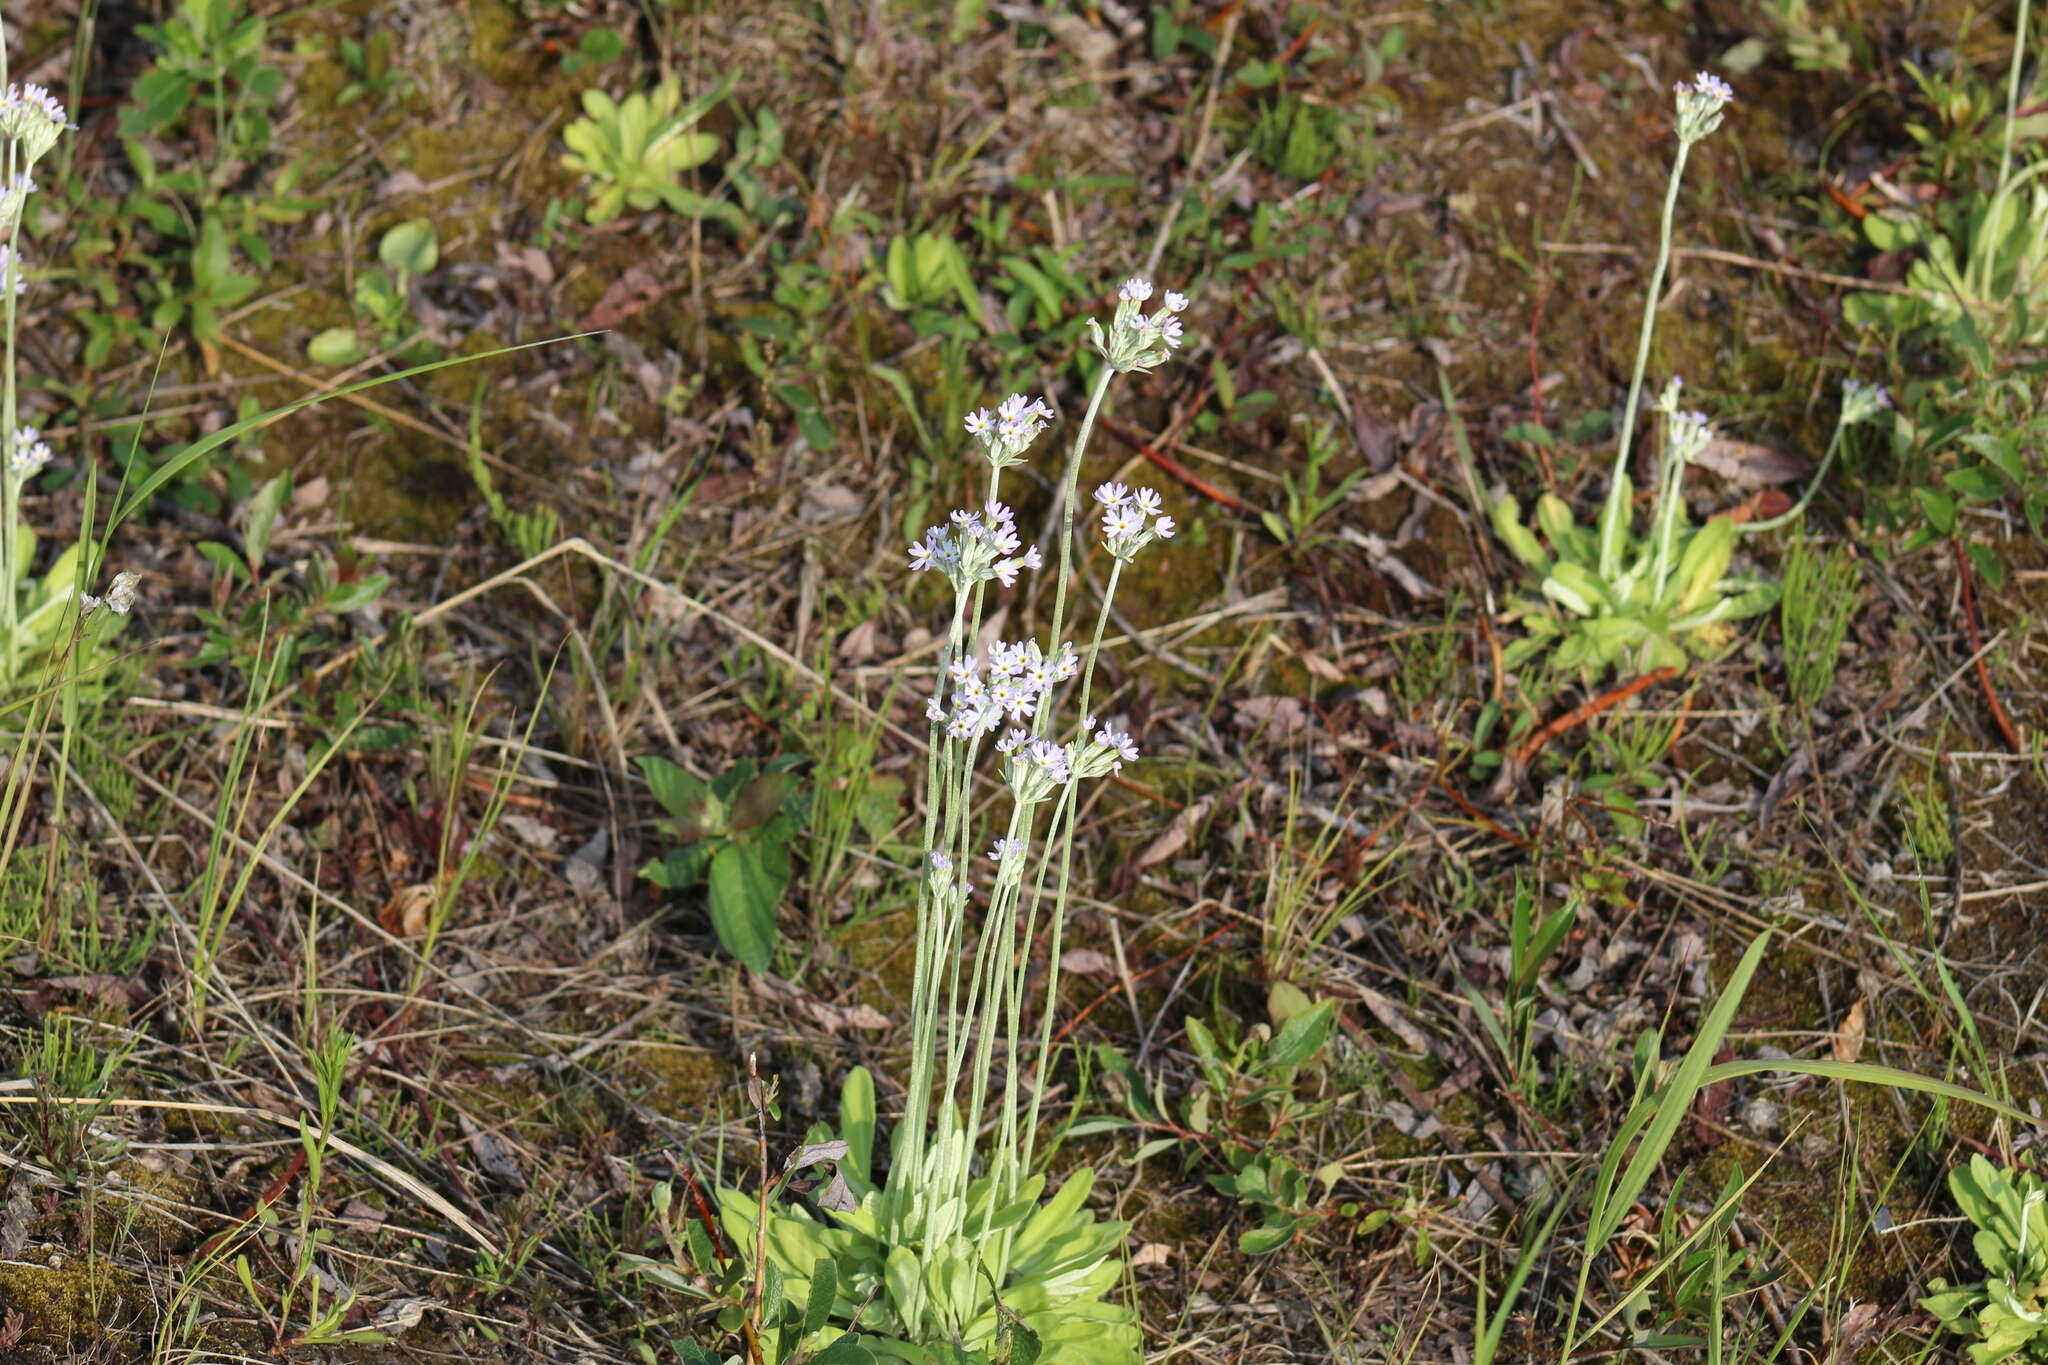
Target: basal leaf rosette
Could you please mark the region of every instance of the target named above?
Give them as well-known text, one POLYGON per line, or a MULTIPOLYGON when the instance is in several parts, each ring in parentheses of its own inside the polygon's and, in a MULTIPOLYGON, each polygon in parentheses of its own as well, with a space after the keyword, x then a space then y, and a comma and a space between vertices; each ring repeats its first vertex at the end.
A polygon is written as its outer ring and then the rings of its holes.
MULTIPOLYGON (((1106 1300, 1124 1275, 1122 1254, 1129 1224, 1099 1221, 1085 1205, 1095 1179, 1092 1169, 1077 1170, 1041 1205, 1045 1177, 1033 1176, 1001 1208, 989 1209, 990 1182, 984 1178, 969 1185, 965 1210, 893 1210, 890 1196, 842 1167, 848 1192, 859 1201, 845 1211, 826 1210, 827 1223, 793 1203, 769 1211, 765 1250, 796 1302, 809 1294, 811 1269, 821 1258, 833 1261, 838 1276, 832 1321, 863 1334, 863 1344, 907 1365, 937 1365, 936 1348, 957 1343, 970 1352, 989 1352, 1006 1312, 1022 1320, 1042 1342, 1041 1360, 1090 1365, 1136 1365, 1141 1359, 1139 1329, 1131 1309, 1106 1300), (928 1244, 890 1229, 925 1222, 961 1226, 968 1232, 928 1244)), ((755 1245, 759 1204, 746 1194, 725 1187, 718 1195, 726 1233, 751 1258, 755 1245)))

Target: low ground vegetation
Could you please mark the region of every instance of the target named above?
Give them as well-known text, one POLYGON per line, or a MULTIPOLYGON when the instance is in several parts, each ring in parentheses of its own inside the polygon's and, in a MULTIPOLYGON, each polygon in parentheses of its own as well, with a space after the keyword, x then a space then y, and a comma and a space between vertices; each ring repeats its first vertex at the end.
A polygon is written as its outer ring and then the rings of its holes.
POLYGON ((0 1359, 62 1361, 1354 1362, 2048 1359, 2048 1199, 2040 1155, 2048 836, 2042 349, 2048 338, 2048 101, 2030 4, 1609 3, 884 5, 517 0, 284 7, 234 0, 65 4, 9 7, 1 87, 0 698, 0 1359))

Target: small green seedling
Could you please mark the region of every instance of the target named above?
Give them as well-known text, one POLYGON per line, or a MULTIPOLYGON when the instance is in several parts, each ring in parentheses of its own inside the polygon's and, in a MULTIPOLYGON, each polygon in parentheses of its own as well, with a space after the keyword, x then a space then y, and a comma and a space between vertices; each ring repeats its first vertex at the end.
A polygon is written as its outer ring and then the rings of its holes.
POLYGON ((1282 509, 1261 511, 1261 520, 1272 537, 1299 552, 1327 538, 1312 528, 1343 501, 1367 471, 1361 466, 1326 489, 1324 485, 1326 467, 1337 451, 1336 425, 1327 421, 1314 425, 1308 432, 1306 462, 1298 477, 1290 472, 1282 475, 1285 504, 1282 509))
POLYGON ((221 167, 269 147, 272 129, 264 111, 283 88, 283 70, 264 62, 267 22, 262 16, 246 13, 242 0, 185 0, 175 16, 162 25, 141 25, 135 32, 160 50, 154 65, 135 82, 133 102, 122 109, 119 132, 124 139, 143 140, 180 122, 194 103, 212 115, 216 175, 221 167))
POLYGON ((766 971, 772 962, 777 940, 776 914, 791 873, 790 845, 808 821, 810 801, 793 769, 805 759, 790 755, 761 764, 743 759, 708 783, 661 756, 645 756, 639 762, 654 797, 670 815, 661 827, 679 846, 643 867, 639 875, 670 891, 708 882, 711 921, 722 946, 754 971, 766 971))
MULTIPOLYGON (((384 268, 368 270, 359 277, 352 297, 359 325, 329 328, 316 335, 307 346, 309 358, 320 365, 343 366, 358 363, 366 354, 363 339, 366 331, 380 352, 399 347, 418 330, 411 318, 409 301, 411 281, 435 269, 439 259, 438 238, 432 223, 423 218, 405 221, 387 230, 380 241, 378 257, 384 268)), ((407 347, 400 359, 407 364, 433 359, 422 345, 407 347)))
POLYGON ((635 93, 618 103, 601 90, 587 90, 581 98, 586 116, 571 123, 563 134, 570 151, 561 161, 568 170, 592 177, 600 186, 591 198, 585 216, 592 225, 611 221, 628 207, 643 212, 663 205, 680 214, 702 216, 713 211, 714 201, 683 187, 679 176, 711 160, 721 143, 716 135, 692 130, 699 119, 730 92, 738 76, 732 71, 710 91, 684 106, 680 83, 671 77, 650 93, 635 93))
POLYGON ((981 332, 981 304, 964 255, 949 233, 944 229, 893 236, 885 254, 881 298, 888 307, 913 314, 913 325, 926 334, 945 331, 958 320, 939 315, 949 302, 957 302, 976 335, 981 332))
POLYGON ((1977 1338, 1965 1352, 1974 1365, 2013 1360, 2048 1361, 2048 1183, 2029 1172, 2001 1169, 1979 1154, 1950 1173, 1950 1189, 1963 1214, 1976 1226, 1971 1245, 1986 1274, 1981 1282, 1951 1287, 1941 1278, 1933 1282, 1934 1293, 1920 1302, 1951 1332, 1977 1338))
POLYGON ((273 640, 290 639, 293 650, 328 644, 328 633, 313 629, 317 620, 361 610, 377 600, 389 586, 389 575, 361 573, 352 561, 338 561, 317 553, 298 563, 271 565, 270 549, 292 489, 288 473, 267 481, 237 510, 242 534, 240 547, 217 541, 200 541, 195 548, 217 571, 213 605, 197 612, 207 641, 193 658, 193 666, 209 666, 232 660, 245 665, 259 658, 273 640))
POLYGON ((366 97, 381 99, 396 92, 404 86, 408 73, 391 60, 397 34, 392 29, 379 29, 364 44, 347 37, 340 38, 338 53, 351 78, 335 97, 335 106, 339 108, 366 97))
MULTIPOLYGON (((1184 1027, 1203 1076, 1182 1104, 1180 1122, 1171 1121, 1163 1084, 1148 1081, 1122 1053, 1106 1044, 1096 1047, 1096 1064, 1120 1084, 1131 1119, 1101 1117, 1079 1120, 1065 1131, 1071 1137, 1132 1128, 1164 1133, 1140 1146, 1133 1160, 1139 1161, 1186 1144, 1211 1151, 1226 1169, 1207 1177, 1213 1189, 1258 1208, 1262 1224, 1241 1234, 1238 1247, 1247 1254, 1265 1254, 1287 1245, 1311 1220, 1307 1172, 1267 1148, 1330 1106, 1301 1100, 1294 1089, 1301 1070, 1322 1052, 1335 1025, 1336 1005, 1329 1001, 1309 1005, 1295 987, 1277 987, 1273 1012, 1288 1015, 1277 1032, 1262 1022, 1233 1043, 1222 1042, 1201 1020, 1190 1017, 1184 1027)), ((1341 1175, 1340 1166, 1315 1173, 1327 1191, 1341 1175)))

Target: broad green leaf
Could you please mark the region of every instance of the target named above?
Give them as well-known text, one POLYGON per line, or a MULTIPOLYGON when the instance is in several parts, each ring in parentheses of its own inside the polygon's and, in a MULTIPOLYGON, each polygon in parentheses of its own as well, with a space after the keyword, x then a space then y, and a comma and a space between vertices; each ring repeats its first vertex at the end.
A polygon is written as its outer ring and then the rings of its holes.
POLYGON ((728 830, 724 805, 716 799, 710 786, 663 756, 647 755, 638 760, 652 795, 681 825, 678 834, 687 842, 723 835, 728 830))
POLYGON ((1244 1254, 1253 1256, 1264 1255, 1279 1250, 1293 1240, 1297 1226, 1291 1222, 1283 1226, 1268 1225, 1245 1231, 1238 1239, 1239 1250, 1244 1254))
POLYGON ((353 364, 363 359, 364 355, 358 335, 353 327, 332 327, 324 330, 314 336, 308 344, 307 353, 310 360, 319 365, 342 367, 353 364))
POLYGON ((1335 1020, 1336 1002, 1325 1000, 1287 1020, 1278 1034, 1267 1047, 1265 1063, 1271 1069, 1289 1070, 1302 1065, 1314 1057, 1325 1045, 1335 1020))
POLYGON ((432 271, 438 262, 438 242, 433 223, 425 217, 398 223, 384 234, 379 247, 379 259, 387 267, 420 275, 432 271))
POLYGON ((735 843, 727 845, 713 858, 709 871, 710 910, 713 927, 722 945, 745 965, 758 972, 766 972, 772 962, 777 938, 776 916, 785 880, 772 874, 765 862, 764 851, 755 843, 735 843))
POLYGON ((999 1310, 991 1365, 1035 1365, 1042 1351, 1042 1344, 1037 1334, 1016 1315, 999 1310))
POLYGON ((872 1074, 862 1065, 849 1071, 842 1087, 839 1111, 839 1130, 849 1147, 847 1163, 860 1177, 869 1178, 872 1168, 872 1155, 877 1119, 875 1088, 872 1074))
POLYGON ((1913 492, 1933 530, 1940 535, 1949 535, 1954 527, 1956 515, 1956 505, 1953 499, 1932 489, 1915 487, 1913 492))
POLYGON ((825 1326, 836 1298, 837 1275, 835 1263, 829 1258, 819 1258, 813 1262, 808 1298, 800 1329, 801 1336, 808 1336, 825 1326))
POLYGON ((729 830, 736 834, 754 830, 780 812, 798 787, 796 775, 786 772, 771 772, 753 779, 742 788, 733 802, 728 824, 729 830))
POLYGON ((1978 501, 1995 501, 2003 496, 2005 487, 1998 475, 1983 467, 1973 465, 1950 471, 1944 475, 1944 482, 1956 492, 1966 498, 1978 501))

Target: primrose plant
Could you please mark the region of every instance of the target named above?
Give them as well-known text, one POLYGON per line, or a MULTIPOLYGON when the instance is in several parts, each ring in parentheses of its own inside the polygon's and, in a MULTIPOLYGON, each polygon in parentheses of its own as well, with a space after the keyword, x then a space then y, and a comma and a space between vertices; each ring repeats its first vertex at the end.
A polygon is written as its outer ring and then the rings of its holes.
MULTIPOLYGON (((1547 493, 1535 504, 1533 524, 1525 524, 1516 501, 1504 497, 1492 507, 1492 528, 1509 551, 1540 578, 1540 597, 1521 599, 1511 613, 1529 633, 1509 650, 1509 667, 1549 650, 1557 667, 1591 679, 1616 668, 1684 667, 1689 657, 1715 653, 1728 642, 1730 622, 1765 611, 1778 600, 1778 585, 1728 574, 1741 531, 1755 532, 1782 524, 1803 512, 1820 477, 1786 516, 1740 528, 1726 515, 1694 527, 1683 505, 1683 472, 1711 440, 1706 416, 1679 408, 1680 382, 1673 378, 1653 405, 1666 421, 1647 533, 1638 533, 1634 524, 1634 487, 1629 472, 1631 445, 1664 277, 1670 260, 1676 199, 1691 148, 1718 129, 1733 92, 1719 77, 1702 73, 1675 88, 1678 147, 1662 208, 1659 249, 1645 300, 1637 351, 1606 500, 1593 526, 1577 526, 1564 500, 1547 493)), ((1842 425, 1868 415, 1864 398, 1847 396, 1828 459, 1839 445, 1842 425)))
POLYGON ((809 1303, 822 1275, 834 1286, 831 1327, 880 1361, 1136 1365, 1141 1339, 1131 1310, 1108 1299, 1122 1276, 1126 1224, 1098 1222, 1086 1206, 1094 1173, 1074 1171, 1048 1199, 1034 1149, 1052 1042, 1077 814, 1085 786, 1139 759, 1135 739, 1088 709, 1104 627, 1123 570, 1175 530, 1156 491, 1107 482, 1092 493, 1108 581, 1087 648, 1064 638, 1074 571, 1076 496, 1082 453, 1114 376, 1159 365, 1181 344, 1184 296, 1168 291, 1152 312, 1150 281, 1126 281, 1109 327, 1090 323, 1101 364, 1060 485, 1061 531, 1051 622, 1045 638, 979 642, 990 592, 1044 566, 1046 555, 1021 540, 1001 482, 1054 417, 1044 401, 1015 395, 964 423, 991 469, 981 507, 956 511, 908 549, 910 570, 945 581, 953 598, 936 689, 928 704, 926 851, 919 871, 909 1073, 884 1175, 875 1168, 874 1081, 861 1069, 847 1079, 836 1140, 817 1133, 805 1151, 839 1153, 821 1218, 791 1203, 768 1207, 733 1189, 720 1192, 727 1230, 743 1249, 757 1247, 793 1303, 809 1303), (977 828, 976 779, 987 767, 1007 791, 1007 813, 991 828, 977 828), (1033 961, 1048 964, 1034 993, 1033 961))
POLYGON ((633 93, 621 102, 594 88, 581 96, 585 116, 571 122, 562 135, 571 152, 561 159, 565 168, 591 177, 599 184, 586 210, 586 219, 595 225, 615 218, 627 207, 643 212, 662 204, 683 215, 708 213, 712 201, 683 187, 680 176, 710 160, 721 144, 717 135, 693 130, 698 120, 730 92, 737 75, 730 72, 715 88, 684 106, 680 82, 671 77, 650 93, 633 93))
POLYGON ((2048 1183, 2028 1172, 2003 1169, 1979 1154, 1950 1173, 1950 1192, 1975 1229, 1971 1245, 1986 1274, 1980 1282, 1951 1286, 1939 1278, 1931 1284, 1935 1292, 1920 1303, 1951 1332, 1977 1338, 1965 1353, 1975 1365, 2011 1360, 2048 1361, 2048 1183))
MULTIPOLYGON (((54 674, 83 618, 97 618, 88 628, 96 641, 113 617, 125 614, 134 599, 134 576, 122 574, 105 599, 80 595, 81 547, 75 544, 57 556, 39 579, 33 577, 38 539, 20 515, 24 486, 51 461, 52 451, 35 427, 21 422, 17 402, 17 334, 19 299, 28 287, 18 238, 28 198, 38 189, 32 171, 72 126, 63 105, 44 87, 31 83, 0 89, 0 263, 0 331, 4 331, 4 364, 0 364, 0 447, 4 447, 4 467, 0 467, 0 688, 40 685, 54 674)), ((6 80, 4 45, 0 45, 0 83, 6 80)))

